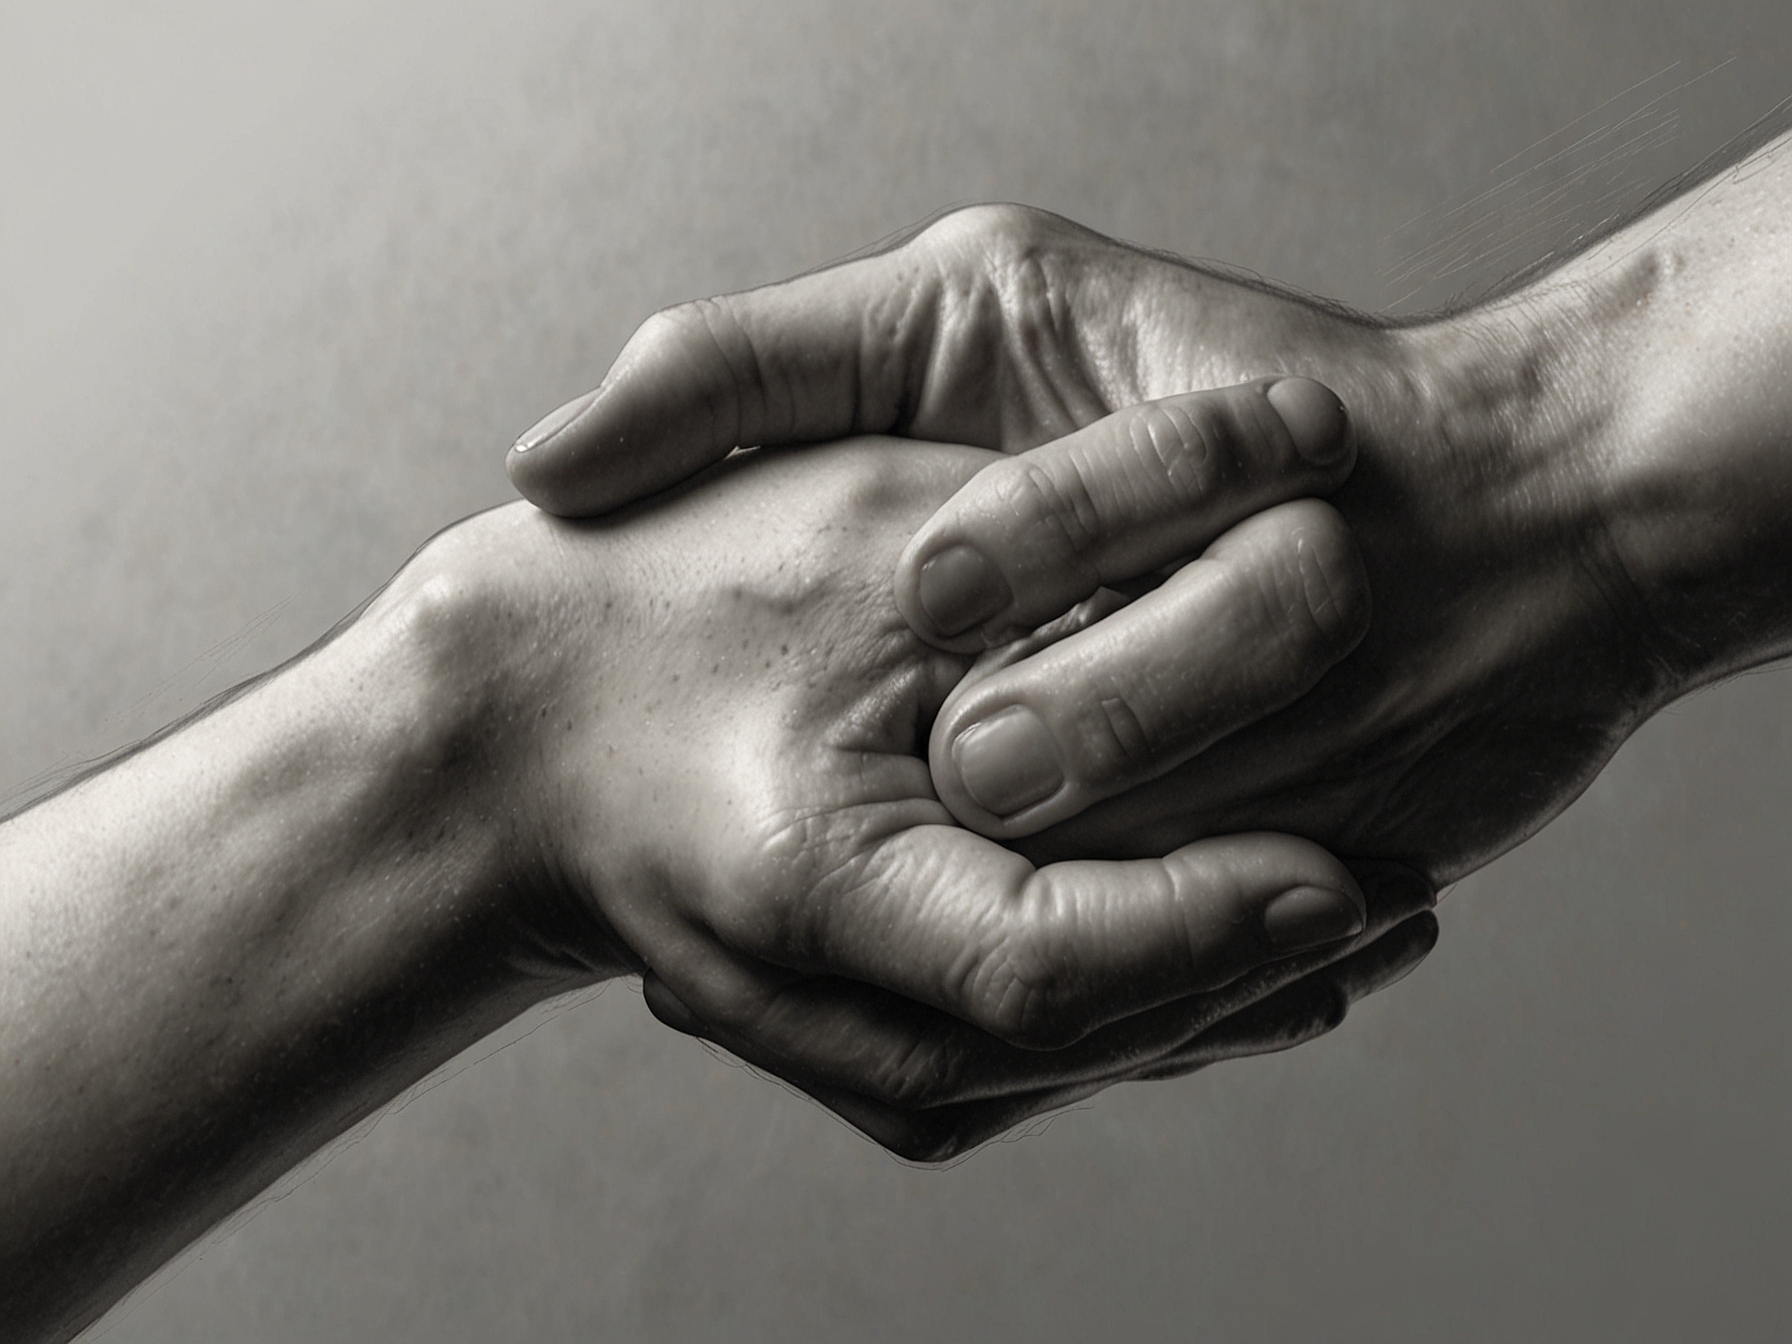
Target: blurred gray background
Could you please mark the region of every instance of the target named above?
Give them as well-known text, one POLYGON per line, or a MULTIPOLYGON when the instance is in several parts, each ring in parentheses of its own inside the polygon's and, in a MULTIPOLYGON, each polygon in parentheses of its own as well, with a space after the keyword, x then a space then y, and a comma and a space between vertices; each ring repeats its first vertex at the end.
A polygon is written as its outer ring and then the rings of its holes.
MULTIPOLYGON (((830 260, 955 202, 1027 200, 1137 242, 1225 260, 1370 308, 1412 311, 1484 287, 1699 159, 1792 91, 1792 5, 1763 3, 1042 3, 632 0, 302 4, 0 2, 0 608, 0 785, 15 799, 310 641, 447 519, 507 496, 500 457, 514 433, 597 378, 638 320, 668 301, 762 282, 830 260)), ((1166 1337, 1207 1341, 1760 1340, 1792 1338, 1785 965, 1792 948, 1792 681, 1772 671, 1707 691, 1651 723, 1561 822, 1452 892, 1432 959, 1316 1046, 1163 1084, 1128 1086, 942 1172, 902 1166, 792 1094, 656 1026, 629 985, 540 1013, 475 1052, 212 1236, 98 1327, 104 1340, 1071 1340, 1166 1337)))

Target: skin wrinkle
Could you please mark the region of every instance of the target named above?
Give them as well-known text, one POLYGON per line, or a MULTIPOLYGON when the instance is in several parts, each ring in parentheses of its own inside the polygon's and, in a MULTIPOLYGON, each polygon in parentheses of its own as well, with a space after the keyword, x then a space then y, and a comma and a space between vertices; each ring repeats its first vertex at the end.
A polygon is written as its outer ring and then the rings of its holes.
MULTIPOLYGON (((1005 342, 1014 348, 1008 362, 1011 385, 1015 370, 1027 371, 1018 384, 1018 404, 1029 408, 1040 439, 1056 438, 1097 418, 1107 409, 1100 398, 1090 394, 1087 371, 1075 357, 1074 342, 1068 338, 1071 317, 1060 286, 1039 251, 1025 212, 1012 229, 992 228, 999 247, 988 259, 1005 327, 1005 342)), ((1011 207, 989 207, 994 213, 983 217, 987 227, 999 220, 1015 221, 1017 212, 1011 207)))
POLYGON ((761 417, 769 422, 768 394, 763 382, 753 382, 744 376, 730 347, 744 341, 748 346, 755 368, 762 372, 752 342, 746 339, 742 329, 722 298, 706 298, 692 301, 685 309, 699 320, 713 350, 727 371, 732 395, 725 399, 733 417, 729 436, 737 445, 743 437, 743 427, 749 397, 758 401, 761 417), (724 339, 723 327, 732 340, 724 339))
POLYGON ((939 386, 938 352, 942 337, 939 296, 943 289, 938 271, 929 274, 923 265, 912 260, 903 263, 910 273, 893 286, 893 292, 906 298, 896 322, 897 338, 889 348, 899 376, 890 418, 890 433, 907 437, 925 410, 925 390, 930 381, 939 386))
POLYGON ((1178 405, 1145 405, 1128 423, 1128 443, 1139 459, 1148 459, 1156 469, 1140 473, 1135 488, 1143 490, 1145 481, 1161 480, 1174 490, 1174 500, 1184 512, 1193 512, 1207 505, 1235 473, 1236 454, 1226 440, 1223 417, 1203 418, 1178 405))
POLYGON ((993 497, 1010 511, 1016 521, 1047 525, 1062 543, 1053 561, 1079 570, 1078 587, 1090 591, 1101 585, 1101 574, 1088 558, 1091 550, 1102 540, 1102 531, 1094 505, 1077 473, 1053 473, 1023 454, 992 467, 992 478, 996 483, 993 497))
POLYGON ((932 355, 925 382, 937 395, 922 393, 918 399, 919 413, 905 431, 923 439, 935 434, 934 422, 944 407, 963 401, 987 407, 990 420, 970 441, 985 442, 995 438, 995 419, 1005 401, 1004 364, 996 348, 1001 329, 999 301, 983 277, 968 279, 935 270, 937 319, 932 342, 932 355))
MULTIPOLYGON (((1436 939, 1436 922, 1428 915, 1377 920, 1372 909, 1371 927, 1344 948, 1290 958, 1241 976, 1223 995, 1202 999, 1203 1010, 1190 1017, 1183 1002, 1148 1011, 1149 1029, 1142 1034, 1121 1035, 1118 1028, 1103 1028, 1072 1050, 1077 1063, 1063 1075, 1068 1085, 1010 1095, 992 1103, 952 1102, 904 1118, 896 1129, 888 1119, 859 1112, 835 1091, 817 1089, 886 1144, 913 1158, 944 1159, 1026 1117, 1042 1109, 1069 1104, 1124 1076, 1177 1076, 1252 1049, 1285 1048, 1334 1023, 1347 1000, 1400 978, 1436 939), (1218 1027, 1227 1002, 1259 1004, 1218 1027), (1320 968, 1323 982, 1317 986, 1294 984, 1295 979, 1320 968), (1141 1059, 1169 1061, 1161 1070, 1142 1071, 1136 1066, 1141 1059), (1388 940, 1374 941, 1404 919, 1388 940)), ((989 1061, 974 1063, 986 1085, 971 1094, 1001 1096, 1013 1076, 989 1072, 989 1061)), ((987 1050, 954 1054, 960 1061, 977 1061, 987 1050)), ((745 1042, 727 1041, 731 1049, 745 1042)))
POLYGON ((1123 766, 1125 778, 1133 778, 1149 767, 1152 744, 1137 714, 1123 696, 1100 697, 1098 705, 1123 766))
POLYGON ((1334 593, 1328 570, 1311 541, 1306 536, 1296 536, 1296 562, 1307 612, 1325 643, 1337 639, 1344 633, 1347 618, 1334 593))

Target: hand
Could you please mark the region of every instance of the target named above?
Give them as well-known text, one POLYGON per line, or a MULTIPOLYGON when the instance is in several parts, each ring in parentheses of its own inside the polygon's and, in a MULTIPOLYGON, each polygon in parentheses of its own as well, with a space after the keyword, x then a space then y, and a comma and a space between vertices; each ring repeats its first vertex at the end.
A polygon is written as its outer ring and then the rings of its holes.
MULTIPOLYGON (((918 632, 941 647, 994 644, 1084 598, 1092 603, 959 691, 934 727, 930 755, 939 796, 966 825, 1009 840, 1037 832, 1032 855, 1159 853, 1199 836, 1263 826, 1313 836, 1342 853, 1392 856, 1446 882, 1519 842, 1571 801, 1640 719, 1723 664, 1719 641, 1675 639, 1638 577, 1662 571, 1631 506, 1663 481, 1613 469, 1635 455, 1627 405, 1653 405, 1664 379, 1635 379, 1608 347, 1658 270, 1605 266, 1443 322, 1398 329, 1115 243, 1046 214, 1001 206, 955 213, 889 253, 751 293, 669 309, 638 331, 600 391, 561 414, 557 433, 511 456, 512 478, 531 496, 567 512, 600 508, 673 480, 736 443, 872 429, 960 439, 1022 455, 987 468, 914 537, 896 577, 898 601, 918 632), (1289 374, 1321 379, 1348 406, 1356 469, 1330 498, 1355 533, 1376 608, 1363 644, 1331 670, 1309 635, 1328 598, 1301 565, 1262 562, 1337 533, 1313 504, 1274 508, 1228 538, 1218 528, 1274 501, 1274 481, 1203 466, 1227 461, 1238 411, 1218 431, 1183 410, 1187 389, 1261 379, 1233 407, 1305 386, 1289 434, 1318 444, 1337 437, 1309 385, 1266 382, 1289 374), (1196 560, 1125 609, 1107 585, 1159 572, 1178 548, 1196 560)), ((1294 472, 1288 498, 1315 487, 1294 472)))
POLYGON ((525 857, 511 880, 544 947, 569 947, 593 963, 645 970, 653 1010, 801 1086, 889 1146, 915 1157, 946 1157, 1028 1115, 1125 1078, 1185 1070, 1236 1052, 1284 1047, 1334 1024, 1346 1000, 1398 973, 1430 947, 1429 886, 1395 869, 1364 867, 1362 882, 1317 846, 1288 836, 1244 835, 1205 840, 1144 862, 1059 864, 1045 869, 952 824, 915 752, 933 714, 970 659, 916 641, 890 599, 887 577, 912 529, 993 456, 969 449, 865 442, 798 453, 757 453, 725 465, 694 489, 599 523, 567 523, 522 506, 492 512, 441 535, 367 613, 436 648, 467 743, 497 742, 478 768, 505 801, 509 850, 525 857))
MULTIPOLYGON (((940 647, 971 651, 1008 640, 1102 588, 1173 568, 1258 512, 1336 490, 1352 468, 1355 441, 1335 395, 1306 379, 1269 376, 1324 364, 1347 377, 1353 403, 1397 378, 1390 334, 1115 243, 1041 212, 996 206, 954 213, 897 250, 763 290, 681 306, 651 318, 629 343, 601 389, 551 415, 512 452, 510 474, 524 494, 557 513, 593 513, 665 486, 744 443, 792 441, 874 429, 1025 454, 985 475, 915 539, 898 573, 897 602, 917 631, 940 647), (1180 394, 1249 377, 1257 381, 1219 393, 1180 394)), ((1004 830, 955 788, 949 805, 992 834, 1019 834, 1171 769, 1220 737, 1299 697, 1361 637, 1369 606, 1360 568, 1329 511, 1310 503, 1267 513, 1126 620, 1126 650, 1086 664, 1055 663, 1064 680, 1045 693, 1068 715, 1078 706, 1127 706, 1077 753, 1068 787, 1023 809, 1026 824, 1004 830), (1129 687, 1130 702, 1098 690, 1118 682, 1129 687), (1151 706, 1136 691, 1149 675, 1151 706)))

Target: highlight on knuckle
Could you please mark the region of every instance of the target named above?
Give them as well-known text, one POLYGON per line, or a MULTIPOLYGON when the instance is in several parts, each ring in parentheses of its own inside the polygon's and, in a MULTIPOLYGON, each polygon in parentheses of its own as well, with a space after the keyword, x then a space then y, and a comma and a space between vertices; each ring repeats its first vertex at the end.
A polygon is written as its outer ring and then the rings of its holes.
POLYGON ((1040 557, 1053 580, 1053 592, 1072 590, 1086 595, 1100 585, 1101 575, 1095 559, 1104 541, 1102 520, 1085 471, 1066 460, 1048 468, 1024 453, 999 464, 993 475, 994 504, 1005 527, 1012 528, 1026 550, 1040 557))
POLYGON ((969 244, 981 251, 1002 254, 1010 250, 1025 251, 1039 241, 1045 223, 1049 216, 1033 207, 1010 203, 984 203, 966 206, 948 213, 924 231, 921 236, 937 246, 960 246, 969 244))
POLYGON ((1062 941, 1049 918, 1017 924, 980 962, 968 998, 975 1024, 1006 1042, 1029 1049, 1054 1049, 1070 1044, 1083 1034, 1074 1019, 1069 993, 1070 967, 1062 941))
POLYGON ((1368 617, 1367 586, 1355 548, 1343 521, 1327 506, 1316 504, 1310 512, 1315 521, 1296 530, 1294 537, 1294 560, 1305 610, 1325 647, 1351 646, 1365 633, 1368 617))
POLYGON ((1236 437, 1226 417, 1206 405, 1171 402, 1143 404, 1131 413, 1127 425, 1128 446, 1145 479, 1160 488, 1163 504, 1179 512, 1196 510, 1219 495, 1237 471, 1236 437))

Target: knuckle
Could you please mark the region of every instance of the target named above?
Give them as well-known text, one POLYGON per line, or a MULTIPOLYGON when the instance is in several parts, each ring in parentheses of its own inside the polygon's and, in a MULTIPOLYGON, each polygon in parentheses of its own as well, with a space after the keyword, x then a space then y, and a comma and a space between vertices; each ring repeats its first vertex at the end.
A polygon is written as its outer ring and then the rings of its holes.
POLYGON ((649 316, 637 329, 628 344, 630 351, 652 359, 675 357, 716 356, 728 361, 731 347, 739 338, 739 327, 728 317, 724 299, 700 298, 663 308, 649 316))
POLYGON ((885 1136, 879 1140, 884 1147, 906 1161, 930 1165, 953 1161, 976 1145, 973 1138, 961 1132, 956 1122, 946 1118, 913 1119, 898 1132, 885 1136))
POLYGON ((640 353, 649 360, 693 364, 713 375, 702 380, 711 388, 712 411, 730 407, 737 427, 746 414, 764 419, 769 385, 755 345, 731 295, 697 298, 660 311, 645 322, 631 345, 641 341, 640 353))
POLYGON ((1001 252, 1014 247, 1023 250, 1041 239, 1050 215, 1033 207, 1010 203, 983 203, 966 206, 944 215, 920 235, 935 244, 954 245, 973 244, 984 250, 1001 252))
POLYGON ((650 357, 665 353, 668 348, 685 343, 695 328, 692 314, 687 311, 689 305, 682 304, 658 310, 641 322, 626 344, 625 349, 632 354, 636 353, 650 357))
POLYGON ((1007 324, 1006 339, 1017 349, 1030 351, 1057 337, 1064 314, 1060 269, 1056 262, 1061 220, 1045 211, 1014 204, 988 204, 968 207, 945 217, 928 232, 934 249, 943 259, 971 263, 969 272, 981 282, 977 291, 1001 311, 1007 324))
POLYGON ((699 971, 666 981, 668 987, 699 1021, 734 1035, 750 1035, 768 1009, 768 1000, 751 981, 741 977, 716 975, 712 967, 709 973, 699 971))
POLYGON ((702 339, 726 367, 737 389, 753 384, 752 367, 756 361, 752 345, 727 296, 695 299, 684 306, 688 311, 687 328, 702 339))
POLYGON ((973 1023, 1005 1042, 1028 1049, 1047 1050, 1068 1046, 1083 1035, 1070 1008, 1070 961, 1050 918, 1013 929, 977 966, 967 995, 973 1023))
POLYGON ((897 1110, 922 1110, 943 1104, 957 1094, 961 1084, 961 1067, 955 1052, 937 1042, 917 1038, 903 1051, 880 1058, 868 1067, 858 1090, 897 1110))
POLYGON ((1300 1023, 1292 1044, 1299 1044, 1317 1039, 1337 1029, 1346 1020, 1351 1004, 1350 996, 1341 986, 1329 983, 1311 996, 1305 1021, 1300 1023))
POLYGON ((1057 565, 1072 567, 1079 582, 1100 581, 1088 558, 1102 542, 1102 522, 1086 471, 1068 459, 1049 465, 1027 453, 1000 463, 994 475, 995 498, 1002 513, 1018 527, 1033 534, 1031 540, 1042 547, 1057 565))
POLYGON ((837 879, 844 864, 839 838, 829 816, 819 810, 792 808, 760 828, 734 857, 733 876, 725 892, 715 892, 704 902, 703 920, 715 937, 732 950, 773 960, 812 957, 818 932, 815 915, 829 903, 816 899, 823 887, 837 879))
POLYGON ((1328 663, 1348 652, 1366 632, 1369 616, 1369 590, 1362 564, 1346 525, 1333 508, 1318 501, 1308 500, 1284 507, 1281 526, 1263 563, 1247 565, 1239 577, 1252 587, 1264 625, 1274 630, 1291 653, 1328 663))
POLYGON ((1146 403, 1130 413, 1126 427, 1127 445, 1134 461, 1142 468, 1141 477, 1167 495, 1161 503, 1177 511, 1189 511, 1210 503, 1238 476, 1240 438, 1234 420, 1208 400, 1146 403))
POLYGON ((1146 716, 1134 702, 1137 694, 1126 688, 1112 687, 1112 693, 1094 697, 1081 716, 1078 746, 1079 773, 1086 783, 1100 787, 1120 784, 1152 773, 1160 746, 1145 725, 1146 716))
POLYGON ((992 531, 985 540, 1011 563, 1004 565, 1014 595, 1015 615, 1029 622, 1040 622, 1062 614, 1066 608, 1095 592, 1103 582, 1101 567, 1105 525, 1085 474, 1061 461, 1048 466, 1031 454, 1021 454, 990 465, 979 478, 979 489, 987 491, 967 515, 992 531))

